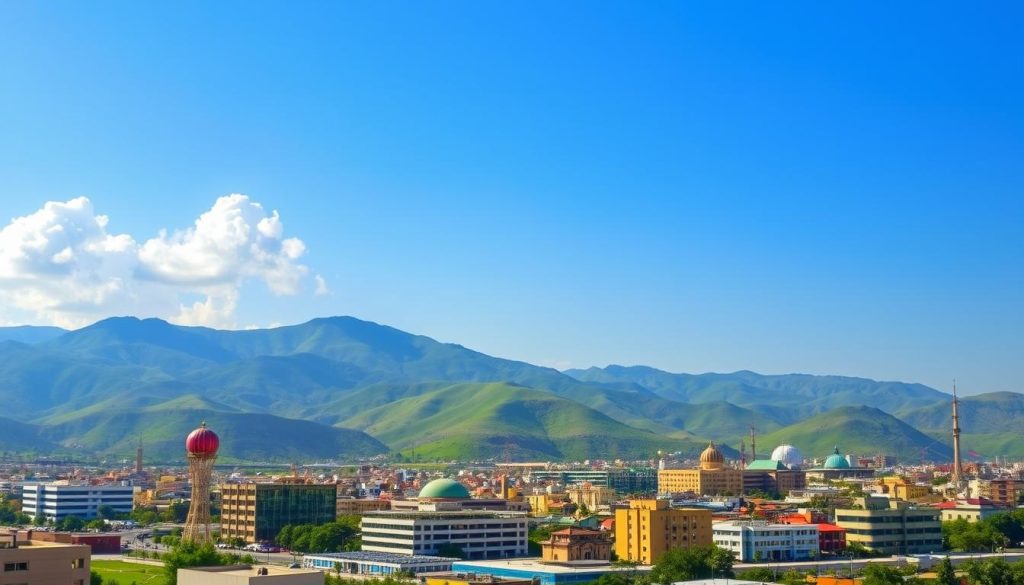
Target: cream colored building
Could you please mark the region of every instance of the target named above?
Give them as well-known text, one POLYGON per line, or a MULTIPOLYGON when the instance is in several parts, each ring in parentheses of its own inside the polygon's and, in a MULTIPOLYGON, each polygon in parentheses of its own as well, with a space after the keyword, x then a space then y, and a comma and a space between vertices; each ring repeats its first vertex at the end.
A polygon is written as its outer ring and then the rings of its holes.
POLYGON ((725 467, 723 454, 715 447, 714 443, 710 443, 708 447, 701 453, 699 467, 695 469, 663 469, 658 471, 658 492, 662 494, 691 492, 700 495, 731 495, 738 496, 743 493, 744 475, 742 470, 725 467))
POLYGON ((887 555, 906 555, 927 553, 942 549, 942 535, 939 509, 913 506, 903 501, 869 496, 855 499, 855 508, 835 509, 836 525, 846 530, 847 544, 858 543, 869 549, 887 555))
POLYGON ((672 509, 667 500, 644 499, 629 501, 629 509, 616 509, 615 522, 615 551, 618 559, 639 562, 646 565, 654 564, 669 549, 712 545, 712 512, 707 509, 672 509))
POLYGON ((250 584, 269 585, 324 585, 325 581, 324 573, 314 569, 290 569, 277 566, 260 565, 256 566, 244 565, 189 568, 178 569, 177 576, 178 585, 246 585, 250 584))
POLYGON ((578 506, 583 505, 592 512, 597 511, 599 507, 606 506, 610 504, 615 498, 615 492, 612 488, 604 486, 595 486, 588 482, 566 488, 565 493, 569 500, 578 506))
POLYGON ((88 585, 90 581, 90 562, 91 548, 86 545, 76 545, 28 540, 19 540, 15 534, 0 534, 0 585, 49 585, 53 584, 88 585))

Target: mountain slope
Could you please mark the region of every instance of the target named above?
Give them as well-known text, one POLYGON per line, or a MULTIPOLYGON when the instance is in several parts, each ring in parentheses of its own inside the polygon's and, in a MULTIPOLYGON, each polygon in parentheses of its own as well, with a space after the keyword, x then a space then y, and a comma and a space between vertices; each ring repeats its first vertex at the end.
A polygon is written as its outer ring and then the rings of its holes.
MULTIPOLYGON (((978 433, 1013 433, 1024 434, 1024 395, 1008 392, 997 392, 959 398, 959 414, 960 426, 963 432, 978 433)), ((915 427, 927 431, 938 431, 943 432, 951 430, 952 405, 950 396, 946 401, 916 408, 904 409, 896 414, 901 419, 915 427)))
POLYGON ((220 457, 226 460, 265 461, 291 461, 315 459, 345 459, 387 453, 387 447, 372 437, 355 430, 331 427, 312 422, 254 413, 220 412, 203 408, 190 408, 203 403, 180 399, 167 403, 135 409, 109 410, 91 413, 45 427, 43 432, 47 437, 68 447, 117 456, 128 456, 133 454, 138 441, 142 439, 148 457, 160 461, 181 460, 184 452, 184 437, 203 420, 222 437, 220 457))
POLYGON ((67 330, 56 327, 44 326, 16 326, 12 327, 0 327, 0 342, 5 341, 13 341, 26 344, 35 344, 53 339, 67 333, 67 330))
POLYGON ((899 382, 880 382, 868 379, 837 376, 815 376, 802 374, 764 375, 743 371, 726 374, 675 374, 643 366, 626 367, 613 365, 605 368, 592 368, 585 370, 570 370, 565 373, 583 382, 615 388, 626 385, 642 387, 666 399, 686 403, 698 403, 724 401, 771 416, 776 422, 787 424, 837 407, 870 404, 891 413, 908 407, 940 402, 949 398, 946 394, 919 384, 910 384, 899 382))
POLYGON ((461 384, 438 389, 365 411, 345 421, 346 426, 363 430, 397 449, 426 458, 446 458, 461 457, 482 458, 500 456, 507 448, 516 459, 575 459, 650 456, 659 449, 696 451, 701 444, 668 438, 627 426, 581 404, 543 392, 503 383, 486 384, 461 384))
POLYGON ((759 437, 759 445, 773 446, 785 443, 796 445, 807 457, 823 458, 833 451, 834 446, 838 446, 843 453, 851 453, 863 456, 871 456, 879 453, 896 456, 903 462, 934 461, 950 461, 953 450, 944 442, 926 435, 900 420, 876 408, 864 406, 845 406, 818 415, 759 437))

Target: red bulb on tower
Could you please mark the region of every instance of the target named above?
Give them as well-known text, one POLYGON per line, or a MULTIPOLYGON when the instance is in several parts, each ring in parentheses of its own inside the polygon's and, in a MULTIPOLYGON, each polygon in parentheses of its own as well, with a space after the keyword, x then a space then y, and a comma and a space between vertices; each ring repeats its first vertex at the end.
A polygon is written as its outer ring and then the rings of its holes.
POLYGON ((189 455, 200 457, 211 457, 216 455, 219 447, 219 438, 217 434, 211 430, 207 428, 204 421, 200 427, 192 431, 187 437, 185 443, 186 449, 189 455))

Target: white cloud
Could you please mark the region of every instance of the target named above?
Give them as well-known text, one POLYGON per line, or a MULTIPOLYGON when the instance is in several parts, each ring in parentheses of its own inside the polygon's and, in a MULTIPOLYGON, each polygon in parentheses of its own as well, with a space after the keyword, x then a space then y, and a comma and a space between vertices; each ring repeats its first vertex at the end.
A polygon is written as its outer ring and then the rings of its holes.
MULTIPOLYGON (((298 261, 305 251, 305 244, 297 238, 284 238, 284 228, 277 210, 267 213, 260 204, 238 194, 221 197, 188 228, 169 233, 164 229, 157 236, 140 244, 130 235, 108 233, 108 217, 96 214, 89 199, 81 197, 65 202, 49 202, 33 214, 14 219, 0 231, 0 322, 23 320, 41 321, 68 327, 76 327, 113 314, 164 317, 183 324, 233 327, 242 284, 251 280, 263 281, 275 295, 297 295, 310 270, 298 261), (202 299, 188 304, 181 299, 198 295, 202 299)), ((314 280, 317 293, 327 288, 319 274, 314 280)))
POLYGON ((315 290, 314 294, 318 295, 326 295, 330 294, 330 290, 325 280, 321 275, 317 274, 314 278, 315 284, 315 290))

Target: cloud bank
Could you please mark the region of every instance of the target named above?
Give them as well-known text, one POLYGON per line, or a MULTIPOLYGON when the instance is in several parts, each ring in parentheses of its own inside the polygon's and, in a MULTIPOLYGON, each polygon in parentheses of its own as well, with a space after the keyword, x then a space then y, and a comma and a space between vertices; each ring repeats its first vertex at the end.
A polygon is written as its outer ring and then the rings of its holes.
POLYGON ((0 321, 8 323, 31 321, 76 328, 111 315, 157 316, 181 324, 233 328, 241 289, 245 282, 262 281, 274 295, 295 295, 307 289, 322 295, 328 288, 320 275, 310 276, 310 269, 299 261, 307 247, 296 237, 284 238, 284 228, 277 210, 268 214, 260 204, 241 194, 222 196, 188 228, 171 232, 165 230, 141 243, 129 235, 108 233, 108 218, 95 212, 91 201, 83 196, 66 202, 49 202, 32 214, 14 219, 0 231, 0 321))

